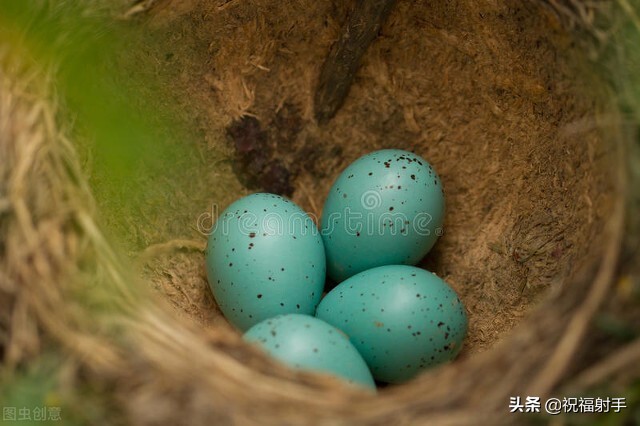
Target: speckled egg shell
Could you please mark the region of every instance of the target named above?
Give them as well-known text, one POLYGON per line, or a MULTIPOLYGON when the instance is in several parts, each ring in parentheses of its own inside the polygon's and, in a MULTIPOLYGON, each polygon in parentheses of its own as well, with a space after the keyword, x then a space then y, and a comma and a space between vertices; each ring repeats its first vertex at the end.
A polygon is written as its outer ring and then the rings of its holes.
POLYGON ((421 371, 441 363, 454 359, 460 350, 467 331, 467 319, 464 307, 453 289, 433 273, 411 266, 393 265, 379 267, 359 273, 339 285, 326 295, 317 308, 317 317, 343 330, 350 338, 369 366, 374 377, 381 382, 400 383, 409 380, 421 371))
POLYGON ((342 172, 333 185, 324 205, 321 226, 327 257, 327 273, 332 279, 339 282, 359 272, 378 266, 396 264, 415 265, 432 248, 442 231, 445 204, 441 181, 431 165, 421 157, 408 151, 389 149, 374 152, 359 158, 342 172))
POLYGON ((288 314, 266 320, 250 328, 244 336, 247 341, 257 343, 269 354, 291 367, 306 370, 331 374, 342 378, 351 383, 360 385, 375 390, 374 380, 365 362, 344 333, 332 326, 314 317, 296 314, 288 314))
POLYGON ((220 215, 208 240, 206 255, 207 277, 215 299, 226 318, 234 325, 243 331, 263 320, 280 314, 297 313, 313 315, 324 288, 326 264, 323 244, 317 228, 311 218, 294 203, 278 195, 257 193, 245 197, 233 203, 220 215))

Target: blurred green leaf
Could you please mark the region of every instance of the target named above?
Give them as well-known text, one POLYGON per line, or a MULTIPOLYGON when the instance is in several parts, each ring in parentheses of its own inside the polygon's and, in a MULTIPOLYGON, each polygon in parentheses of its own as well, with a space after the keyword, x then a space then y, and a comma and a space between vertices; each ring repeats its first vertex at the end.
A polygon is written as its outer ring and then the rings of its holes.
POLYGON ((131 23, 117 20, 100 8, 109 1, 49 0, 32 1, 0 0, 0 26, 10 27, 39 62, 53 65, 56 70, 56 90, 68 122, 73 122, 74 141, 88 153, 91 185, 105 215, 112 222, 118 222, 110 231, 119 231, 128 239, 132 221, 136 223, 137 230, 153 226, 139 216, 157 216, 148 201, 152 193, 156 200, 170 200, 172 195, 166 182, 181 180, 181 188, 188 189, 183 183, 195 179, 189 173, 197 167, 198 157, 190 140, 167 108, 161 108, 158 100, 165 96, 170 85, 150 78, 143 61, 135 63, 144 32, 131 23))

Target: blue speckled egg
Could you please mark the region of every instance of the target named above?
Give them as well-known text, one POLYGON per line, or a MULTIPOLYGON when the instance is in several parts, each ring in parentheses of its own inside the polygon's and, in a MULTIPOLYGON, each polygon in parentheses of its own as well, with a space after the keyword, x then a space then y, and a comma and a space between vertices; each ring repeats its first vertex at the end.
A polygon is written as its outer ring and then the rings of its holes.
POLYGON ((346 336, 338 329, 314 317, 296 314, 289 314, 275 317, 264 321, 250 328, 244 336, 247 341, 257 343, 271 355, 291 367, 330 374, 340 377, 348 381, 375 390, 374 380, 364 360, 346 336))
POLYGON ((339 282, 359 272, 378 266, 394 264, 414 265, 432 248, 442 231, 445 204, 442 186, 439 177, 428 162, 416 154, 404 150, 389 149, 373 152, 358 159, 343 171, 333 185, 324 205, 321 226, 327 257, 327 273, 332 279, 339 282))
POLYGON ((453 289, 442 280, 432 273, 416 267, 400 265, 378 267, 362 272, 344 281, 325 296, 317 310, 317 317, 343 330, 350 338, 369 366, 374 377, 379 381, 391 383, 400 383, 410 379, 423 370, 455 358, 460 350, 467 331, 467 319, 464 307, 453 289))
POLYGON ((256 193, 240 199, 232 204, 220 215, 209 238, 206 253, 207 277, 215 299, 226 318, 234 325, 243 331, 263 320, 280 314, 297 313, 313 315, 324 288, 326 264, 323 243, 316 226, 310 217, 294 203, 278 195, 262 193, 256 193))

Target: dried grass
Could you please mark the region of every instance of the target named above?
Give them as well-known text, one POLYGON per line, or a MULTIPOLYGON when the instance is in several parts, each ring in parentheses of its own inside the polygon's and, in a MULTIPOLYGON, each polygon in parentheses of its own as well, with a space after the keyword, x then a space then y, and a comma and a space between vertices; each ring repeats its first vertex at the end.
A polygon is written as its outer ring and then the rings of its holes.
MULTIPOLYGON (((406 385, 384 388, 376 397, 351 389, 328 377, 294 372, 277 365, 244 343, 216 311, 203 279, 201 245, 188 240, 156 245, 140 253, 136 269, 118 255, 99 222, 93 195, 65 126, 60 122, 50 73, 29 62, 28 54, 13 45, 0 57, 0 340, 4 368, 10 370, 37 357, 45 344, 60 348, 74 366, 71 382, 101 382, 110 389, 108 404, 115 404, 131 424, 413 424, 417 423, 450 424, 505 424, 508 398, 515 395, 547 396, 564 386, 591 387, 633 364, 640 356, 637 342, 589 367, 576 368, 576 360, 594 344, 588 337, 594 317, 614 290, 624 234, 627 142, 615 109, 601 92, 580 92, 575 85, 575 68, 558 52, 570 46, 562 31, 539 44, 548 18, 536 8, 514 9, 499 2, 400 3, 378 41, 371 49, 344 108, 329 126, 320 129, 310 120, 314 70, 338 31, 343 6, 302 1, 286 10, 277 3, 264 0, 251 2, 181 2, 174 8, 171 1, 148 2, 155 33, 198 35, 196 46, 182 53, 176 44, 176 68, 189 71, 171 82, 191 99, 194 113, 213 121, 204 140, 220 140, 220 130, 234 118, 249 112, 269 125, 285 103, 296 105, 305 126, 279 154, 292 164, 310 147, 318 147, 312 161, 298 170, 294 199, 315 213, 338 170, 363 152, 383 146, 411 147, 431 160, 444 180, 449 203, 446 235, 426 264, 457 287, 470 312, 471 326, 466 353, 454 363, 426 373, 406 385), (300 20, 297 29, 289 26, 293 15, 300 20), (338 146, 343 154, 331 155, 338 146)), ((159 40, 156 54, 164 56, 167 40, 159 40)))

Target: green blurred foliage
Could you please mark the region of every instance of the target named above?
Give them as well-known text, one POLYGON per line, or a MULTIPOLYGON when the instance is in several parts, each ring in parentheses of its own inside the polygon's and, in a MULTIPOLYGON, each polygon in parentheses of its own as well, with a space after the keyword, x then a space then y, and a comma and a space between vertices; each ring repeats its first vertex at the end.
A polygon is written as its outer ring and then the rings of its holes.
POLYGON ((2 424, 55 424, 47 415, 47 422, 34 420, 33 409, 50 408, 62 410, 59 399, 55 396, 56 377, 57 361, 53 358, 43 356, 24 371, 19 371, 11 377, 5 377, 8 373, 0 374, 0 398, 2 410, 2 424), (27 414, 20 410, 29 411, 27 420, 27 414))
POLYGON ((85 384, 78 384, 83 388, 69 388, 69 383, 64 384, 64 376, 65 366, 61 357, 51 352, 46 352, 27 366, 22 367, 11 373, 0 369, 0 425, 57 425, 114 424, 113 420, 118 418, 118 413, 109 409, 105 403, 104 390, 90 388, 85 384))
POLYGON ((0 15, 24 35, 27 46, 37 60, 52 63, 59 69, 56 83, 62 99, 66 101, 68 108, 77 119, 81 128, 87 132, 95 144, 95 156, 114 176, 125 178, 131 175, 143 153, 152 152, 153 144, 150 126, 141 119, 140 112, 135 110, 127 100, 114 73, 118 71, 110 64, 117 52, 127 48, 126 41, 122 35, 125 31, 112 21, 104 18, 98 13, 90 14, 85 3, 77 1, 27 1, 5 0, 0 3, 0 15))
MULTIPOLYGON (((134 222, 137 228, 151 226, 139 217, 151 210, 148 200, 152 195, 157 200, 172 198, 170 188, 162 184, 168 179, 188 181, 190 170, 197 168, 198 157, 186 131, 172 118, 176 115, 165 105, 170 84, 150 78, 143 68, 149 63, 137 62, 136 51, 146 34, 131 23, 113 18, 113 13, 108 9, 109 1, 89 0, 0 0, 0 25, 10 29, 36 60, 54 68, 56 94, 62 106, 63 124, 73 123, 72 136, 85 164, 93 191, 103 215, 118 239, 126 240, 138 230, 131 229, 134 222)), ((137 250, 150 241, 140 241, 137 250)))

